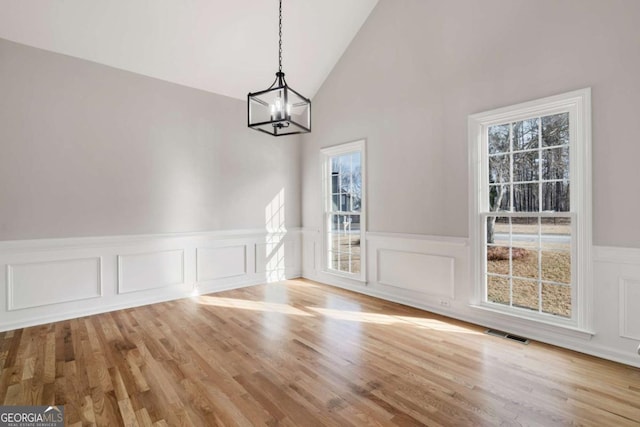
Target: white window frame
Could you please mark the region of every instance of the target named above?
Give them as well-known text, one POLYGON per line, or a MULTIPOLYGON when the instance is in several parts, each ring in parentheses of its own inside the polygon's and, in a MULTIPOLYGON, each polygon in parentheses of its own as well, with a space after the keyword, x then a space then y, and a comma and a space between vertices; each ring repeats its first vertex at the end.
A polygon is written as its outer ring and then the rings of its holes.
POLYGON ((367 209, 366 198, 366 141, 364 139, 341 144, 320 149, 321 159, 322 181, 322 213, 323 217, 322 238, 322 272, 347 278, 361 282, 366 282, 366 230, 367 218, 366 213, 367 209), (349 273, 329 268, 329 248, 328 241, 330 214, 331 216, 331 157, 347 154, 356 152, 360 153, 361 165, 361 186, 362 186, 360 218, 360 273, 349 273))
POLYGON ((468 119, 470 174, 470 224, 472 281, 474 285, 474 293, 473 306, 547 324, 585 331, 591 331, 593 312, 592 267, 591 255, 592 241, 592 211, 591 196, 592 192, 591 171, 591 88, 579 90, 472 115, 468 119), (572 317, 568 318, 518 310, 487 301, 485 276, 486 266, 486 215, 490 210, 488 204, 488 127, 496 125, 510 123, 531 118, 555 114, 568 111, 570 124, 570 213, 572 220, 572 317))

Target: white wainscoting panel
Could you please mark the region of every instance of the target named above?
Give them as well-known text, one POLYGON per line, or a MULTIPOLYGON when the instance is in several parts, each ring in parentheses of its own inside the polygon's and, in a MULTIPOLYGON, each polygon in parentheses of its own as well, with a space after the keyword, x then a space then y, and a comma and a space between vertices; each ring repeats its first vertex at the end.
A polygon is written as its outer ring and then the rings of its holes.
POLYGON ((72 259, 7 265, 8 310, 16 310, 101 297, 101 261, 99 257, 92 258, 72 259))
POLYGON ((284 239, 276 236, 271 238, 266 242, 261 242, 256 244, 256 273, 260 274, 289 269, 295 266, 298 255, 296 252, 296 246, 294 241, 284 239))
POLYGON ((318 263, 319 249, 321 247, 321 243, 319 240, 319 231, 315 229, 303 229, 301 235, 301 255, 302 275, 309 278, 316 277, 319 267, 318 263))
POLYGON ((640 341, 640 278, 635 279, 627 278, 620 278, 619 285, 620 283, 620 336, 624 338, 634 339, 640 341))
POLYGON ((423 253, 384 249, 378 249, 377 254, 377 282, 381 284, 401 288, 435 296, 454 297, 454 258, 423 253))
POLYGON ((203 282, 233 277, 242 276, 247 274, 247 246, 243 244, 239 245, 216 247, 199 247, 196 251, 196 262, 197 266, 196 281, 203 282))
POLYGON ((468 280, 468 247, 466 239, 431 236, 388 233, 367 233, 367 254, 369 258, 367 275, 368 281, 367 287, 375 291, 416 302, 426 307, 451 309, 457 299, 463 300, 468 297, 468 289, 464 285, 468 280))
POLYGON ((0 242, 0 298, 0 331, 8 330, 120 309, 263 283, 270 281, 299 277, 301 270, 300 258, 301 232, 295 229, 273 233, 260 229, 155 235, 121 236, 13 241, 0 242))
POLYGON ((121 294, 161 288, 182 284, 185 282, 184 253, 183 249, 163 251, 118 255, 118 293, 121 294))

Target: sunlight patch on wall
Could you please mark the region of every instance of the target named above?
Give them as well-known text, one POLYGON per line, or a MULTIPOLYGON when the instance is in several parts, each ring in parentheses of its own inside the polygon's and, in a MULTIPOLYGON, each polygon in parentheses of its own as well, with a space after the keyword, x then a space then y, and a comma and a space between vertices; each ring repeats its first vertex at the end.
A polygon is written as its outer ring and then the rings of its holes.
POLYGON ((286 233, 285 220, 285 197, 284 188, 282 188, 265 208, 265 227, 267 232, 266 243, 266 279, 267 283, 285 280, 285 257, 284 238, 286 233))

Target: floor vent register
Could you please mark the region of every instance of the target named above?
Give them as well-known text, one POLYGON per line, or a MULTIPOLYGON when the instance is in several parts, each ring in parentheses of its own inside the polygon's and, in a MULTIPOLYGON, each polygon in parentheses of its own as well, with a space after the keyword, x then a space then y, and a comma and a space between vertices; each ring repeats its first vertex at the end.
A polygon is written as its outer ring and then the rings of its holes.
POLYGON ((515 335, 505 332, 493 329, 488 329, 484 332, 489 335, 498 337, 512 340, 523 344, 527 344, 529 343, 529 339, 515 335))

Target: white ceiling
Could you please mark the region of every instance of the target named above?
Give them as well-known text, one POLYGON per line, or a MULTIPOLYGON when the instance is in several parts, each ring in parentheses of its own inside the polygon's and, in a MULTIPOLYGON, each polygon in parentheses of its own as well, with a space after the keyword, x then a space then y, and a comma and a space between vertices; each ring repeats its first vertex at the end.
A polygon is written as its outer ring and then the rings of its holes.
MULTIPOLYGON (((172 82, 240 99, 246 99, 247 93, 267 88, 272 83, 277 70, 278 26, 278 0, 0 0, 0 38, 84 59, 172 82)), ((283 68, 289 85, 307 97, 313 97, 372 10, 379 0, 283 0, 283 68)))

